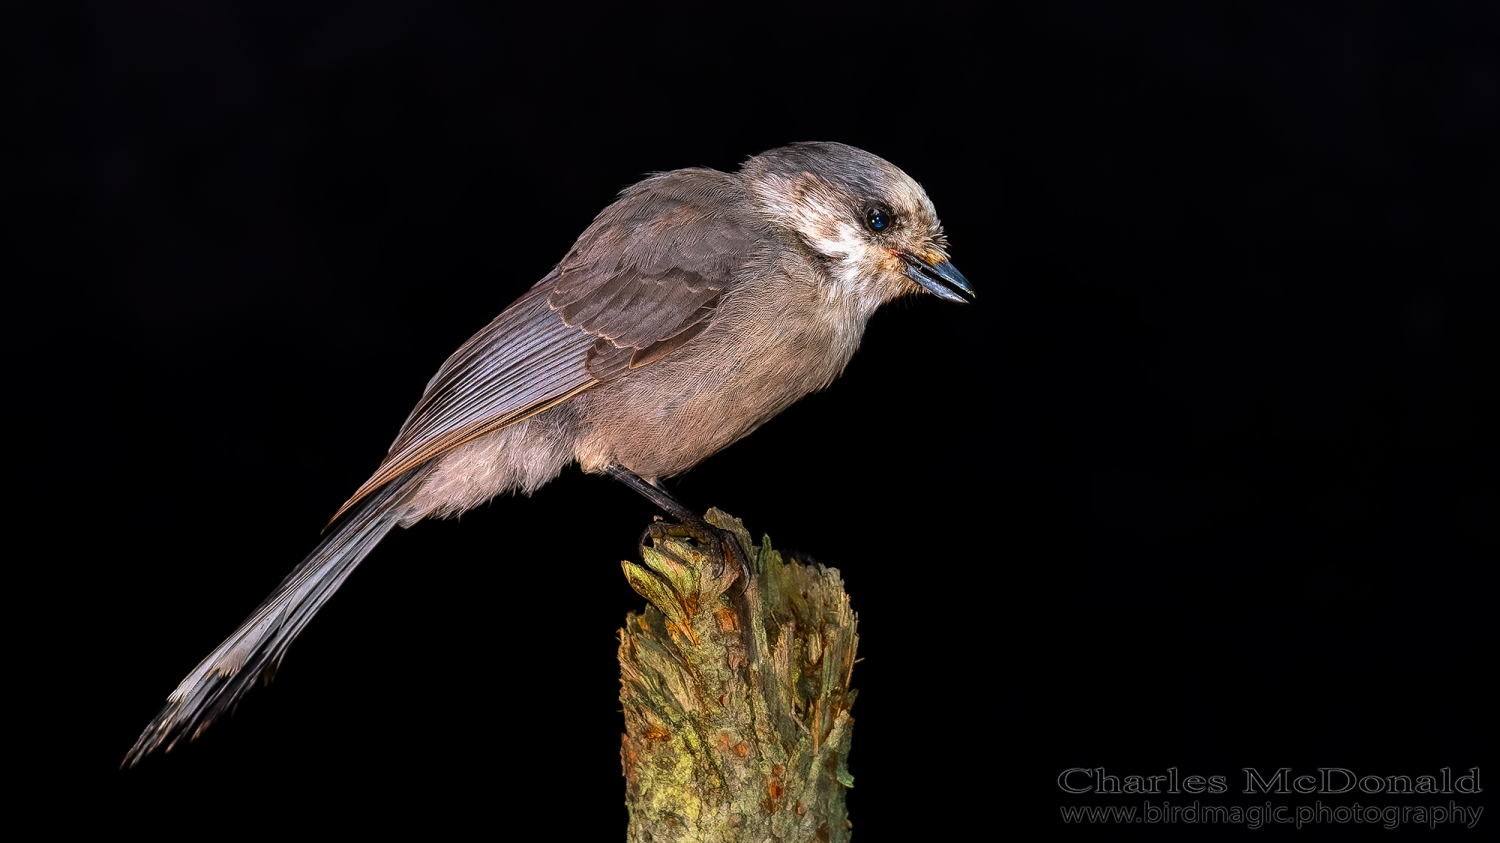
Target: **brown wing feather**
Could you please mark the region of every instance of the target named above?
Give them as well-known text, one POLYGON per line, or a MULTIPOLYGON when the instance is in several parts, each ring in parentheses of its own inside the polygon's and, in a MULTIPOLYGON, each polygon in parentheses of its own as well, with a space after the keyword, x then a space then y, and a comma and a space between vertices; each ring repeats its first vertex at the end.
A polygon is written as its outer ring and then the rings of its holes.
POLYGON ((422 399, 409 415, 381 466, 334 515, 335 520, 363 497, 408 470, 481 435, 513 423, 541 411, 599 382, 586 369, 586 357, 596 338, 566 324, 546 303, 547 286, 539 286, 525 295, 452 354, 429 383, 422 399))
POLYGON ((661 358, 697 335, 708 324, 741 264, 753 250, 755 221, 734 178, 716 171, 695 169, 656 175, 630 188, 586 230, 556 270, 451 355, 428 384, 423 397, 406 420, 383 464, 334 515, 335 520, 359 500, 401 474, 477 437, 529 417, 583 391, 661 358))
POLYGON ((627 190, 625 196, 598 217, 559 266, 549 303, 562 314, 564 320, 621 348, 642 349, 672 337, 708 317, 754 246, 756 223, 736 179, 714 170, 690 169, 654 176, 627 190))

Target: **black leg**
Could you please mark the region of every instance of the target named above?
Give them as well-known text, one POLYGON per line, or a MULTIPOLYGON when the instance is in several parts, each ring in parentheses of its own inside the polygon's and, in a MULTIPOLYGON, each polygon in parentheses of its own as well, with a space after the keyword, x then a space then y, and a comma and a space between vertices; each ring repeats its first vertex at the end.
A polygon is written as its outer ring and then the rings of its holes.
POLYGON ((666 491, 652 484, 625 468, 612 464, 605 469, 610 476, 631 488, 649 500, 680 523, 685 525, 709 527, 702 519, 666 491))
POLYGON ((604 469, 608 474, 645 497, 677 521, 682 526, 676 531, 666 525, 654 524, 647 528, 642 540, 648 535, 654 539, 660 536, 680 535, 684 532, 704 544, 717 546, 726 563, 732 558, 741 570, 744 584, 749 582, 748 560, 745 559, 736 539, 729 533, 716 529, 666 491, 650 483, 622 466, 612 464, 604 469))

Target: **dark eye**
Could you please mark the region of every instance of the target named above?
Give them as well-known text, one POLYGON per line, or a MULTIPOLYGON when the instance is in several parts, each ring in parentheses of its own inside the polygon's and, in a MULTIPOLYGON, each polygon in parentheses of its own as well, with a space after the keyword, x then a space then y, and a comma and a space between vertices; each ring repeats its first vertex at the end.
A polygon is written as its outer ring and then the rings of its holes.
POLYGON ((866 224, 869 229, 877 232, 885 230, 891 225, 892 219, 891 213, 881 207, 877 206, 869 209, 866 213, 866 224))

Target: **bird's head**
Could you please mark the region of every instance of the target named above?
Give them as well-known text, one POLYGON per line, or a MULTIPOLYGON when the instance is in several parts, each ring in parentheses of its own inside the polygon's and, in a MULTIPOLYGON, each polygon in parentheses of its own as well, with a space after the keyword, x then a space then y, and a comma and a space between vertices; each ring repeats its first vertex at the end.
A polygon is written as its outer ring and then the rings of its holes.
POLYGON ((899 295, 924 290, 949 301, 964 303, 975 295, 967 280, 948 260, 946 239, 932 203, 921 186, 897 167, 863 150, 836 142, 799 143, 765 152, 748 160, 741 171, 753 201, 774 223, 790 231, 828 267, 830 279, 843 293, 854 294, 873 308, 899 295))

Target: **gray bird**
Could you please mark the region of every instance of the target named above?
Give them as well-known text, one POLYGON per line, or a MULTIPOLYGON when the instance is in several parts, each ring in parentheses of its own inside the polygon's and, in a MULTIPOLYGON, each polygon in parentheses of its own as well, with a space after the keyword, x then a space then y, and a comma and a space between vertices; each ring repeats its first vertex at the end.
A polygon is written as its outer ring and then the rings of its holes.
POLYGON ((533 492, 575 460, 587 472, 613 474, 681 520, 703 524, 658 486, 751 432, 803 396, 825 388, 840 375, 858 346, 869 317, 884 303, 920 289, 957 303, 974 292, 947 258, 945 237, 933 206, 919 184, 880 157, 838 143, 801 143, 754 155, 735 174, 697 167, 653 175, 627 189, 590 224, 556 268, 446 360, 405 422, 382 464, 333 517, 339 524, 246 620, 184 679, 123 761, 132 766, 164 742, 169 751, 184 734, 195 738, 263 676, 273 675, 292 640, 368 552, 395 526, 408 527, 425 518, 455 516, 506 492, 533 492))

